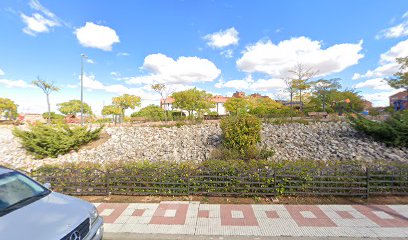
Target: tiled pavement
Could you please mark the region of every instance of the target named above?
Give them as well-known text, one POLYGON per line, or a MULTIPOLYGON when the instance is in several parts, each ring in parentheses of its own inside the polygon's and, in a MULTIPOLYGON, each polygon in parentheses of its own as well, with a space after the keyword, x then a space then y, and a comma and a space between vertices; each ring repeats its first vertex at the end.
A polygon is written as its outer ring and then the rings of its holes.
POLYGON ((139 233, 196 235, 233 236, 296 236, 323 237, 327 236, 338 237, 408 237, 408 205, 402 205, 233 205, 201 204, 197 202, 163 202, 159 203, 95 203, 105 223, 105 233, 139 233))

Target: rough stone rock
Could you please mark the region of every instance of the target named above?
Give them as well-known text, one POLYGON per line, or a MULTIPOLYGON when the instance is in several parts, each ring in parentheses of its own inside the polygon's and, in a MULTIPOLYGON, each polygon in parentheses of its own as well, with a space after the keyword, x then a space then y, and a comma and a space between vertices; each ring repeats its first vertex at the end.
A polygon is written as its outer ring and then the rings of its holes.
MULTIPOLYGON (((75 151, 57 158, 35 159, 24 150, 18 140, 12 134, 10 128, 0 127, 0 165, 3 163, 19 168, 32 169, 47 163, 55 163, 85 161, 104 163, 115 161, 147 160, 154 161, 162 160, 177 161, 201 161, 209 158, 211 151, 222 143, 220 124, 212 123, 197 125, 188 125, 179 127, 115 127, 107 128, 106 132, 111 135, 110 139, 94 149, 75 151)), ((281 125, 264 124, 262 131, 262 142, 258 145, 275 150, 275 155, 270 159, 279 160, 313 159, 320 160, 348 160, 352 159, 373 161, 377 160, 400 161, 408 161, 408 149, 387 147, 383 144, 364 136, 345 123, 323 122, 318 122, 305 125, 296 123, 281 125)))

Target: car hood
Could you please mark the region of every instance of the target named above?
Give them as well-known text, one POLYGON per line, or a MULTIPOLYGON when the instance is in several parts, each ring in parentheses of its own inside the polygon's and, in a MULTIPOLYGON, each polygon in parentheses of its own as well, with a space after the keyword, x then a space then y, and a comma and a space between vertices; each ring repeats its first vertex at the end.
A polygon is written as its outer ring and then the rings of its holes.
POLYGON ((0 218, 0 233, 1 239, 27 239, 50 240, 60 239, 70 232, 86 219, 90 217, 90 213, 93 205, 80 199, 53 192, 50 193, 50 194, 34 202, 12 212, 1 217, 0 218))

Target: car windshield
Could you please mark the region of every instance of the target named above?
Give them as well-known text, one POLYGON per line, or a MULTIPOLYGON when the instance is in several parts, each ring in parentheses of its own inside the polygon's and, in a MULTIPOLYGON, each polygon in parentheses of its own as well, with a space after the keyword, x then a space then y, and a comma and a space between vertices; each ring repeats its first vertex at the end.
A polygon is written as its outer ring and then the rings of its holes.
POLYGON ((17 172, 11 172, 4 174, 0 175, 0 216, 8 213, 24 206, 46 195, 51 191, 43 187, 29 178, 17 172))

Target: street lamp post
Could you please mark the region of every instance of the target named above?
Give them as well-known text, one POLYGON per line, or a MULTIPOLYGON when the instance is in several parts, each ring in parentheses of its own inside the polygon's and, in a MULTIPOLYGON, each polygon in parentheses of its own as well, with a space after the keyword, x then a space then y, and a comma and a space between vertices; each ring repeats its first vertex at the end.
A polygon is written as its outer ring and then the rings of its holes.
POLYGON ((83 62, 84 58, 88 58, 85 54, 81 54, 81 94, 80 98, 81 102, 81 106, 80 121, 82 127, 83 125, 83 62))

